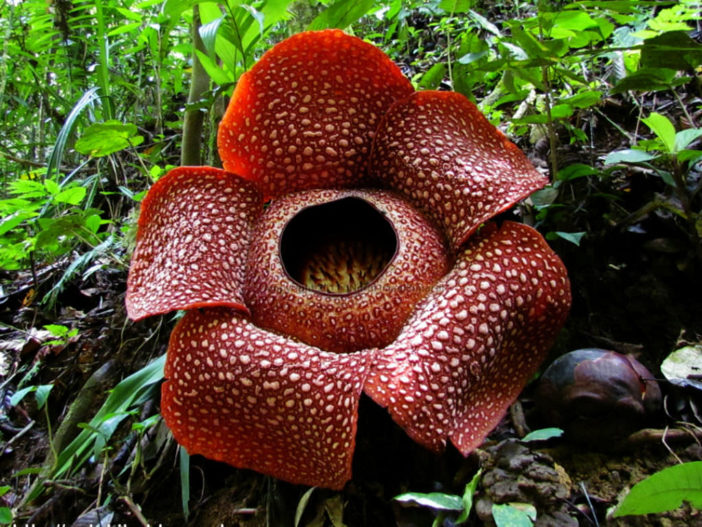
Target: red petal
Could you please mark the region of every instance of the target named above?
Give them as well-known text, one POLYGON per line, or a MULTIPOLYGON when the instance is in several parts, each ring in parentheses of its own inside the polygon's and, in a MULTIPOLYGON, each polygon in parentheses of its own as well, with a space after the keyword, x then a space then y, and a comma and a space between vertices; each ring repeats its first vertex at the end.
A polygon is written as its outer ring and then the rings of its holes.
POLYGON ((189 311, 173 330, 168 351, 165 373, 167 380, 162 389, 162 412, 177 441, 192 454, 198 454, 242 468, 249 468, 293 483, 340 489, 351 476, 351 464, 355 441, 358 402, 371 357, 371 352, 342 355, 332 354, 259 329, 233 311, 226 309, 209 309, 200 311, 189 311))
POLYGON ((210 167, 183 167, 172 170, 152 187, 142 204, 138 226, 137 243, 129 273, 126 301, 129 318, 137 319, 174 310, 208 306, 228 306, 244 310, 242 288, 251 223, 262 210, 261 197, 254 185, 232 174, 210 167))
MULTIPOLYGON (((338 190, 326 189, 295 193, 274 201, 257 223, 249 256, 245 292, 246 303, 250 307, 252 319, 257 325, 291 336, 328 351, 347 353, 366 348, 384 346, 395 339, 418 302, 427 295, 434 285, 448 270, 447 250, 440 232, 404 200, 386 191, 338 190), (385 269, 375 280, 360 290, 344 294, 329 294, 309 289, 291 279, 284 266, 279 246, 282 230, 299 211, 309 207, 341 201, 350 197, 367 202, 388 220, 397 238, 397 250, 385 269)), ((346 221, 360 221, 355 218, 346 221)))
POLYGON ((454 247, 458 248, 479 225, 546 184, 548 179, 535 170, 524 154, 485 118, 473 103, 458 93, 426 91, 416 93, 394 105, 382 121, 378 129, 373 147, 371 166, 373 175, 403 194, 444 228, 454 247))
POLYGON ((381 352, 363 389, 379 404, 388 407, 393 418, 414 440, 434 450, 442 450, 448 437, 464 455, 475 448, 496 425, 538 367, 565 319, 570 305, 570 289, 564 266, 536 231, 524 225, 506 222, 499 231, 491 223, 475 237, 460 256, 455 267, 437 286, 415 313, 396 341, 381 352))
POLYGON ((220 125, 218 138, 219 152, 226 169, 258 182, 266 196, 276 196, 290 191, 313 188, 347 186, 356 182, 365 173, 373 133, 380 119, 394 101, 410 94, 413 88, 396 65, 377 48, 338 30, 299 33, 272 48, 239 80, 226 113, 220 125))

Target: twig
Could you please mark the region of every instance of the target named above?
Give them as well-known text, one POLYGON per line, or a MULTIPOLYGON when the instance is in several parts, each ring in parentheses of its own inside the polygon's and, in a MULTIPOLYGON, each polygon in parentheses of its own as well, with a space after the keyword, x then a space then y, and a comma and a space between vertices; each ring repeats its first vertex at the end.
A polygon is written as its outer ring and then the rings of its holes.
POLYGON ((135 516, 140 523, 144 527, 148 527, 149 523, 142 513, 138 505, 134 502, 130 496, 121 496, 120 498, 127 506, 135 516))
POLYGON ((516 401, 515 403, 510 406, 509 411, 512 423, 519 438, 523 438, 529 431, 526 421, 522 405, 520 401, 516 401))
POLYGON ((670 427, 666 426, 661 441, 664 446, 672 456, 676 459, 679 464, 682 464, 682 461, 667 443, 666 438, 667 435, 670 427))
POLYGON ((12 444, 18 440, 32 428, 37 421, 32 420, 23 428, 18 432, 9 440, 5 444, 1 453, 0 451, 0 456, 6 452, 10 448, 12 444))
POLYGON ((6 152, 0 151, 0 155, 1 155, 7 159, 21 165, 33 167, 38 168, 45 168, 47 164, 34 161, 23 159, 15 156, 6 152))
POLYGON ((688 111, 684 102, 679 95, 675 89, 671 85, 670 89, 680 106, 680 107, 690 123, 691 127, 695 128, 697 127, 693 118, 688 111))
POLYGON ((664 429, 642 429, 632 434, 624 440, 622 446, 626 448, 635 445, 656 442, 668 441, 669 442, 680 442, 693 439, 698 440, 702 439, 702 429, 696 429, 692 430, 688 428, 682 429, 678 428, 670 429, 667 427, 664 429))
POLYGON ((595 526, 599 527, 599 521, 598 523, 596 512, 591 500, 589 494, 583 481, 581 481, 580 486, 586 499, 588 505, 590 509, 595 526))

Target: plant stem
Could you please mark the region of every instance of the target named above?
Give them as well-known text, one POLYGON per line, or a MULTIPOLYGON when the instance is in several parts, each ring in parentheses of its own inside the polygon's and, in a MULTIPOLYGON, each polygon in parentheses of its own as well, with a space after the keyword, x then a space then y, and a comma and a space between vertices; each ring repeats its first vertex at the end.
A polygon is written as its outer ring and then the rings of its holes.
MULTIPOLYGON (((183 135, 181 157, 181 166, 201 165, 201 139, 204 117, 204 113, 198 108, 191 108, 186 110, 183 126, 183 135)), ((192 39, 193 52, 192 57, 192 69, 191 84, 188 99, 188 105, 192 105, 201 100, 203 94, 209 87, 209 76, 197 57, 196 50, 206 53, 205 48, 199 33, 200 23, 199 8, 196 4, 193 8, 192 39)))
POLYGON ((102 97, 103 119, 108 120, 113 118, 113 112, 110 98, 109 73, 109 56, 108 41, 106 32, 102 0, 95 1, 97 24, 97 34, 99 49, 98 80, 102 97))

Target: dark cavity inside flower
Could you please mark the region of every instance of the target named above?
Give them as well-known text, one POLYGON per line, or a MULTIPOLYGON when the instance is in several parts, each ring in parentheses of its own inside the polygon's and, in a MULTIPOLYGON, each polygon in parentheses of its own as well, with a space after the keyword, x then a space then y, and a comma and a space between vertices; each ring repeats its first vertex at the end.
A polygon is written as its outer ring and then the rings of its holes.
POLYGON ((280 240, 280 256, 283 266, 289 277, 306 288, 331 294, 345 294, 357 291, 374 281, 385 269, 397 252, 397 237, 392 225, 381 212, 366 201, 356 197, 349 197, 303 209, 286 224, 280 240))
POLYGON ((396 66, 376 47, 336 30, 298 34, 273 47, 238 83, 218 133, 218 145, 225 169, 182 166, 155 183, 143 203, 127 294, 128 314, 135 319, 179 309, 187 310, 171 334, 162 395, 162 412, 177 441, 189 451, 297 483, 339 488, 350 478, 359 400, 362 391, 386 409, 416 442, 440 452, 449 440, 466 456, 491 431, 541 362, 566 317, 571 302, 568 280, 563 264, 534 229, 513 222, 495 223, 488 220, 547 183, 521 152, 462 95, 443 92, 415 92, 396 66))

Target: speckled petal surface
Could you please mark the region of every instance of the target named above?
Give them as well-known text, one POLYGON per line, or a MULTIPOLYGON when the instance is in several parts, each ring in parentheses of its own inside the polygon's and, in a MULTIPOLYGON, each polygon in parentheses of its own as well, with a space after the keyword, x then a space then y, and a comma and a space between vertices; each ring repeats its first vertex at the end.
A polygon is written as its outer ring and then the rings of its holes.
MULTIPOLYGON (((374 190, 313 190, 291 194, 273 202, 256 225, 248 261, 245 294, 246 305, 250 307, 252 319, 257 325, 291 336, 328 351, 349 352, 369 347, 380 347, 392 342, 401 329, 417 303, 429 293, 434 285, 448 270, 448 255, 441 233, 406 202, 392 193, 374 190), (350 198, 360 199, 374 207, 392 224, 397 237, 397 251, 385 271, 371 284, 356 292, 340 295, 331 295, 308 289, 290 279, 284 268, 278 248, 281 228, 301 209, 324 203, 331 203, 350 198)), ((348 222, 356 222, 356 218, 348 218, 348 222)))
POLYGON ((479 225, 546 184, 549 180, 537 171, 518 147, 512 143, 482 115, 475 105, 462 95, 452 92, 425 91, 416 93, 392 106, 378 128, 373 146, 371 165, 371 173, 384 184, 400 192, 444 228, 454 248, 459 248, 479 225))
POLYGON ((395 342, 382 350, 363 390, 382 406, 387 407, 392 417, 415 441, 435 451, 443 449, 448 438, 465 455, 478 446, 499 421, 538 367, 565 320, 570 306, 570 287, 564 266, 536 230, 521 224, 506 222, 499 230, 490 223, 471 239, 452 270, 418 308, 395 342))
POLYGON ((396 65, 378 48, 337 30, 300 33, 289 38, 269 50, 239 81, 219 129, 218 145, 224 168, 258 182, 266 196, 275 196, 296 190, 346 186, 357 182, 365 172, 373 134, 380 119, 393 102, 412 93, 412 87, 396 65))
POLYGON ((254 184, 239 177, 211 167, 181 167, 171 171, 153 186, 142 203, 138 226, 137 243, 129 272, 126 302, 129 318, 137 319, 174 310, 216 305, 234 307, 245 311, 242 291, 251 224, 258 216, 262 208, 262 198, 254 184))
POLYGON ((351 463, 355 442, 358 402, 372 352, 343 355, 331 354, 259 329, 233 310, 218 308, 188 312, 172 332, 165 371, 166 381, 162 388, 162 412, 177 441, 191 454, 198 454, 242 468, 249 468, 293 483, 340 489, 351 476, 351 463))

